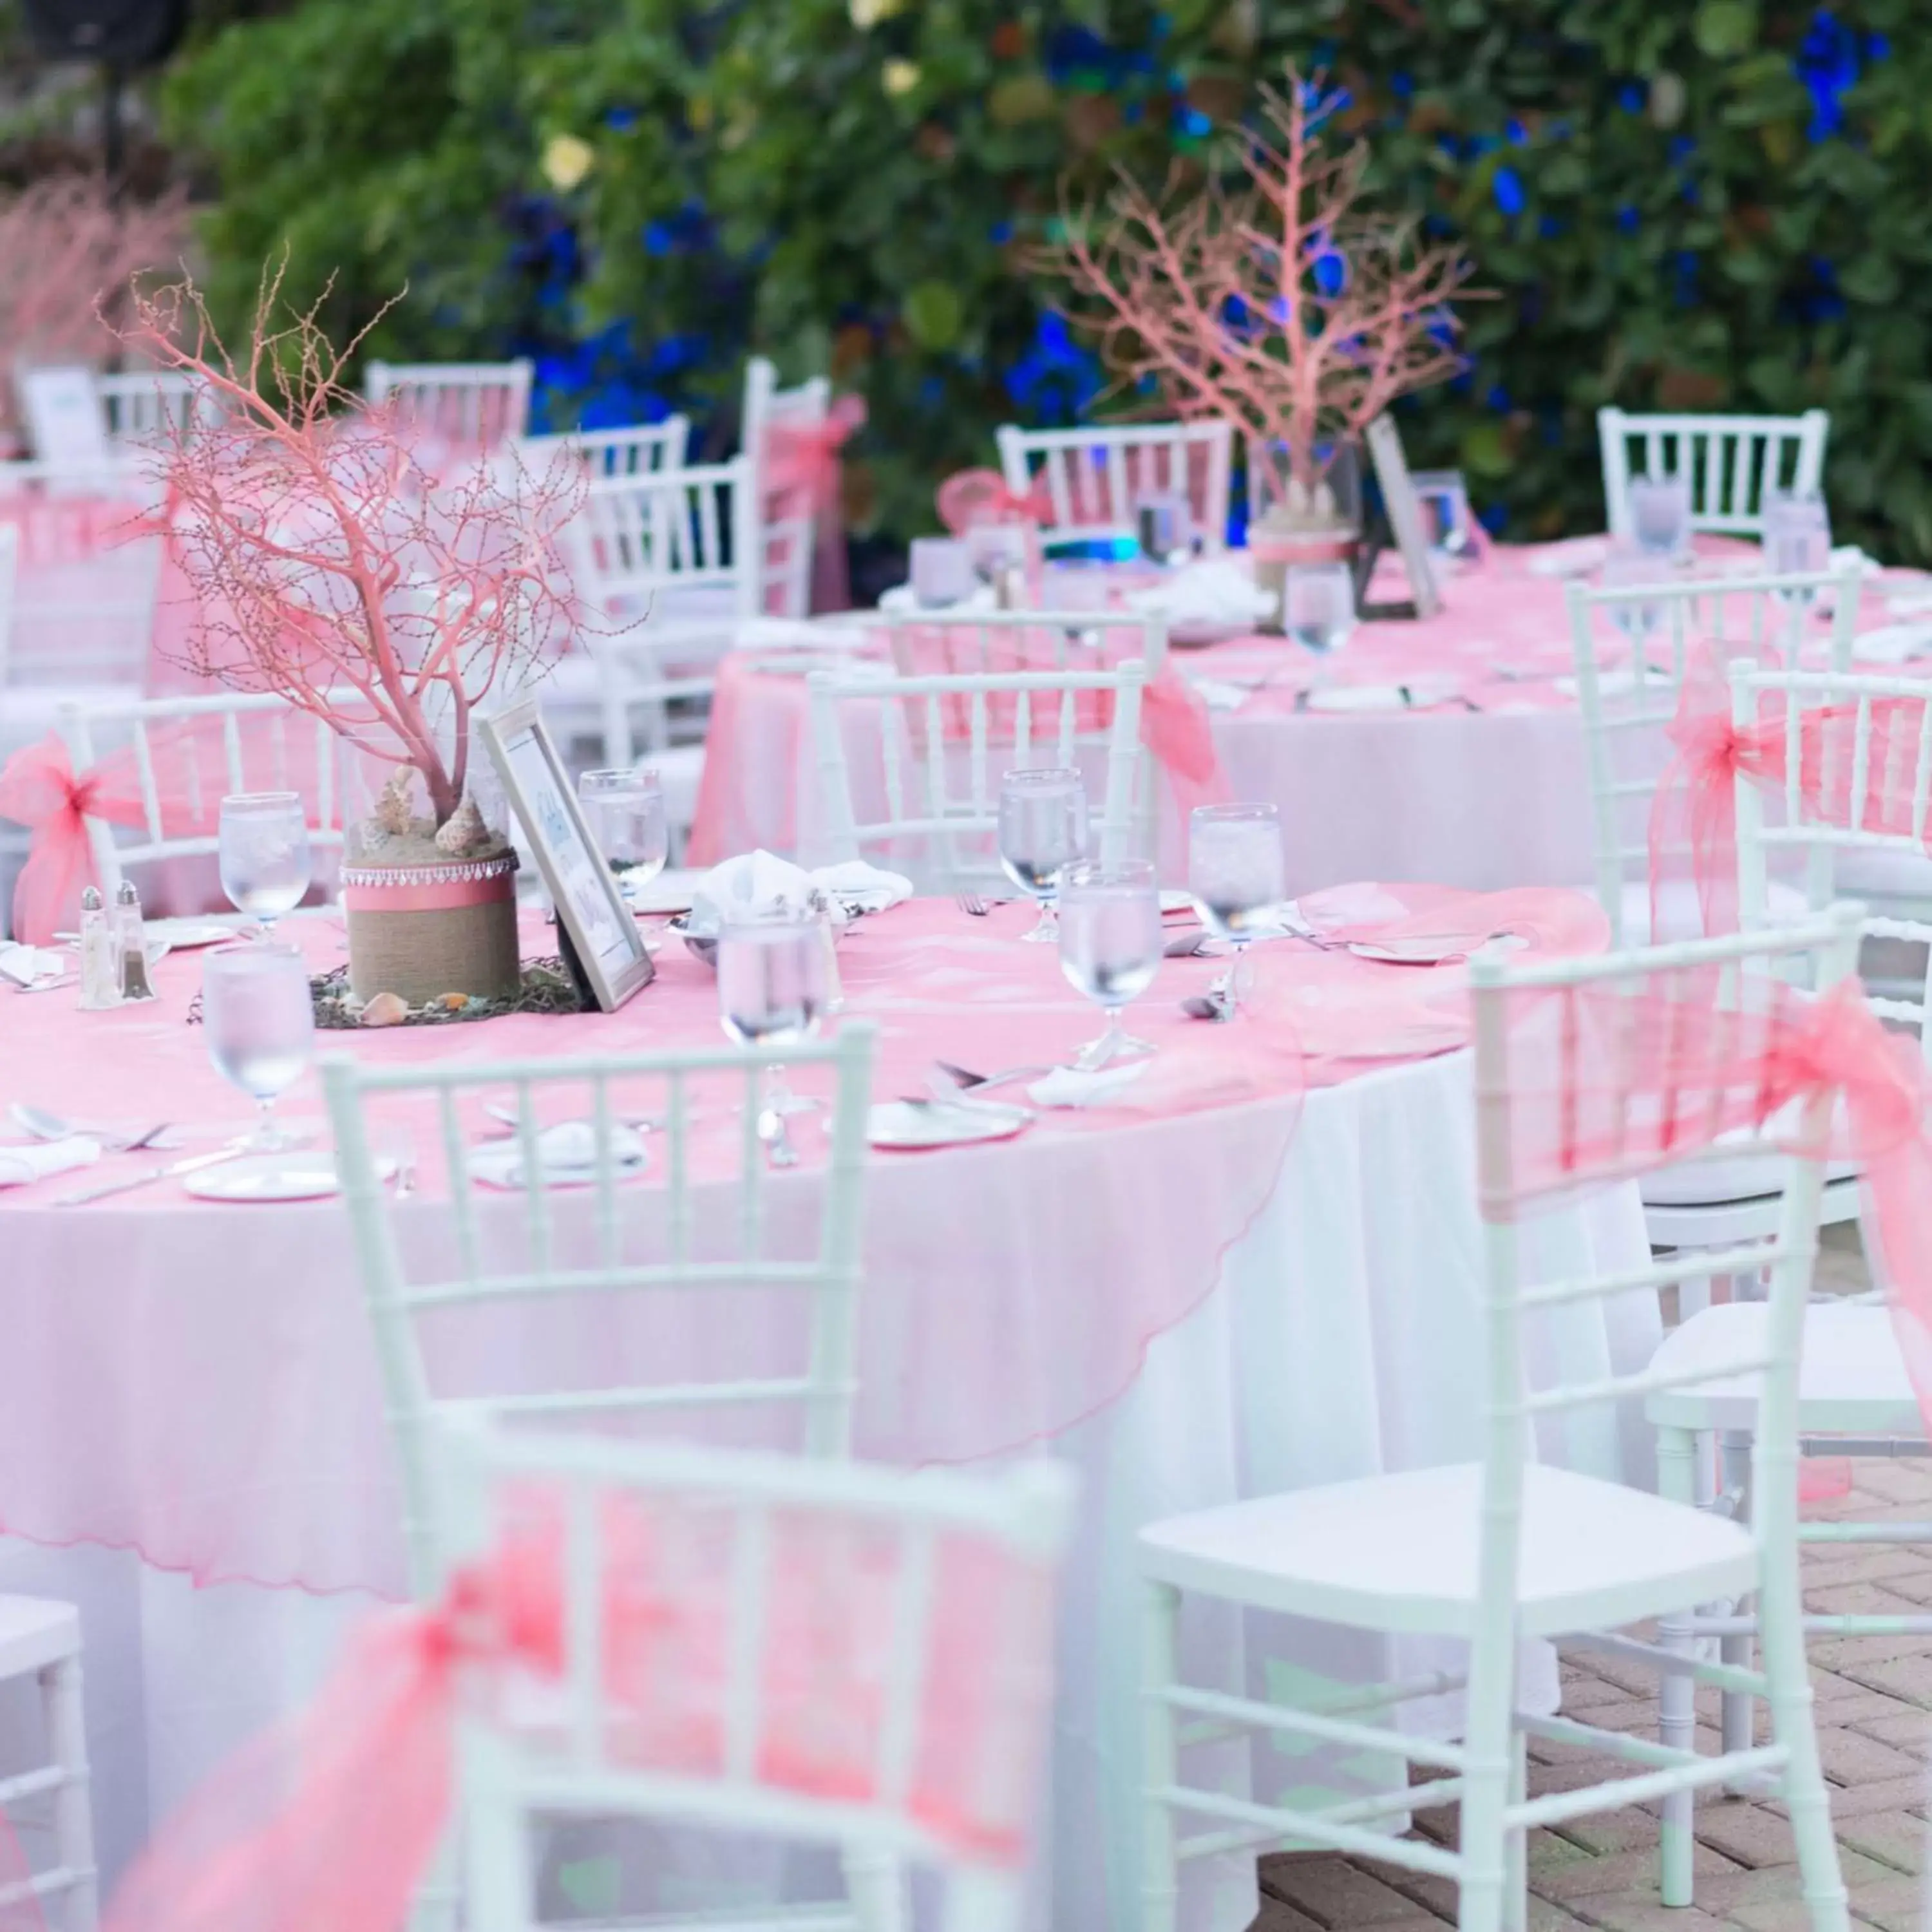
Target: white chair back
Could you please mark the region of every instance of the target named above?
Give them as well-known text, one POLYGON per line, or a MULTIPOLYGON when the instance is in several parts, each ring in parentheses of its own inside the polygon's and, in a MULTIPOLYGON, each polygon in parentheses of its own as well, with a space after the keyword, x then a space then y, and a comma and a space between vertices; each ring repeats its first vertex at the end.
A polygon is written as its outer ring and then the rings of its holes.
MULTIPOLYGON (((846 1853, 928 1864, 944 1876, 941 1932, 1016 1932, 1052 1696, 1054 1579, 1070 1525, 1072 1480, 1063 1468, 1039 1463, 991 1478, 488 1430, 473 1426, 440 1430, 436 1448, 460 1557, 487 1568, 509 1547, 530 1568, 560 1571, 560 1671, 516 1677, 460 1721, 458 1758, 467 1855, 467 1923, 477 1932, 526 1932, 537 1910, 530 1830, 536 1812, 652 1816, 713 1828, 838 1842, 846 1853)), ((813 1925, 849 1925, 842 1912, 810 1916, 813 1925)))
POLYGON ((364 395, 372 405, 392 404, 426 433, 465 447, 485 448, 526 434, 533 364, 526 358, 502 363, 393 364, 377 359, 367 365, 364 395))
POLYGON ((1634 936, 1627 896, 1651 878, 1650 805, 1666 759, 1664 730, 1675 716, 1682 685, 1695 651, 1709 650, 1720 663, 1739 646, 1760 660, 1786 658, 1816 622, 1808 615, 1820 597, 1832 598, 1831 657, 1834 666, 1848 665, 1858 615, 1858 579, 1856 567, 1832 574, 1672 579, 1654 585, 1590 586, 1573 581, 1566 589, 1574 670, 1586 737, 1597 895, 1611 922, 1612 946, 1623 946, 1634 936), (1628 643, 1607 671, 1598 662, 1600 616, 1642 646, 1634 652, 1628 643))
POLYGON ((61 470, 93 468, 111 458, 106 421, 92 370, 84 364, 29 366, 17 370, 14 379, 20 404, 36 458, 51 467, 61 470))
POLYGON ((212 696, 62 705, 57 724, 76 778, 96 770, 110 759, 129 760, 140 800, 141 821, 134 826, 90 815, 86 825, 96 872, 104 895, 110 898, 128 869, 172 859, 213 854, 219 850, 219 802, 230 793, 286 790, 303 794, 312 848, 340 851, 346 828, 366 804, 367 774, 332 728, 275 696, 226 693, 212 696))
POLYGON ((580 461, 592 481, 649 475, 682 466, 687 460, 690 423, 686 416, 675 413, 656 424, 573 431, 562 434, 521 436, 514 446, 526 470, 536 476, 546 474, 552 464, 566 457, 580 461))
POLYGON ((98 375, 94 383, 100 401, 112 446, 149 446, 158 441, 166 429, 184 437, 198 423, 208 421, 218 410, 212 394, 194 376, 178 370, 139 370, 98 375))
POLYGON ((995 434, 1006 488, 1016 495, 1026 494, 1043 473, 1052 510, 1048 530, 1057 538, 1096 538, 1134 534, 1138 501, 1152 494, 1184 496, 1190 505, 1204 550, 1216 553, 1226 546, 1230 506, 1233 427, 1227 421, 1094 425, 1064 430, 1028 430, 1012 424, 1000 425, 995 434))
POLYGON ((1106 669, 892 677, 886 680, 820 670, 808 678, 812 728, 826 824, 826 856, 835 861, 867 856, 911 874, 922 890, 952 891, 1000 878, 997 848, 1000 772, 1025 766, 1080 766, 1083 740, 1101 734, 1103 798, 1092 830, 1101 857, 1112 861, 1135 850, 1141 704, 1147 666, 1137 658, 1106 669), (865 737, 863 806, 848 752, 848 729, 865 737))
POLYGON ((779 388, 776 367, 766 357, 753 356, 747 363, 742 415, 741 452, 754 466, 760 537, 761 614, 797 619, 809 614, 812 560, 818 533, 813 506, 790 501, 771 490, 770 434, 776 428, 814 428, 826 419, 831 406, 830 379, 818 376, 790 389, 779 388))
POLYGON ((1616 537, 1630 536, 1628 493, 1633 448, 1641 452, 1641 472, 1658 478, 1670 473, 1689 476, 1691 487, 1691 527, 1696 531, 1762 536, 1764 498, 1774 488, 1820 491, 1830 421, 1828 412, 1817 408, 1795 417, 1628 412, 1606 406, 1598 411, 1600 449, 1609 530, 1616 537))
MULTIPOLYGON (((1768 926, 1772 854, 1783 850, 1803 855, 1808 892, 1814 912, 1829 902, 1838 855, 1864 852, 1924 862, 1932 791, 1932 678, 1782 670, 1741 658, 1729 667, 1734 724, 1745 730, 1783 717, 1786 770, 1781 784, 1765 785, 1742 770, 1736 779, 1740 922, 1749 931, 1768 926), (1832 714, 1837 728, 1818 729, 1821 712, 1832 714)), ((1868 993, 1868 1003, 1881 1016, 1918 1030, 1924 1056, 1932 1062, 1932 923, 1922 919, 1867 914, 1864 936, 1927 947, 1923 966, 1901 994, 1868 993)))
POLYGON ((796 1443, 818 1457, 849 1454, 856 1382, 854 1325, 860 1274, 860 1204, 874 1030, 848 1022, 830 1041, 752 1054, 718 1049, 387 1067, 341 1056, 323 1056, 321 1073, 401 1465, 412 1583, 424 1594, 440 1584, 449 1528, 434 1485, 428 1432, 436 1418, 471 1413, 506 1423, 672 1421, 687 1436, 734 1419, 737 1428, 802 1420, 796 1443), (830 1158, 817 1210, 770 1173, 759 1128, 762 1070, 770 1064, 830 1084, 830 1158), (376 1162, 398 1120, 405 1124, 448 1193, 454 1257, 410 1270, 376 1162), (545 1185, 538 1123, 562 1109, 584 1124, 590 1160, 585 1186, 557 1191, 545 1185), (501 1187, 482 1190, 472 1168, 485 1101, 507 1093, 514 1096, 518 1164, 498 1171, 501 1187), (741 1100, 743 1124, 730 1135, 730 1178, 694 1173, 696 1143, 741 1100), (649 1108, 648 1168, 640 1178, 620 1166, 621 1114, 649 1108), (675 1348, 706 1372, 686 1378, 637 1368, 675 1348), (507 1375, 475 1368, 487 1358, 507 1375))

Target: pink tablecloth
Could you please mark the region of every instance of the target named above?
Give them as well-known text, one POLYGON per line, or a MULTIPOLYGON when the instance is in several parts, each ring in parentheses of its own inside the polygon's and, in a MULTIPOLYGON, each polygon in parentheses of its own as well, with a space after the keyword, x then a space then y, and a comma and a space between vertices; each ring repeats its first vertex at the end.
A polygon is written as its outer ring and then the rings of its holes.
MULTIPOLYGON (((859 1435, 865 1453, 902 1462, 980 1457, 1058 1432, 1118 1396, 1138 1374, 1144 1347, 1213 1290, 1222 1258, 1273 1194, 1309 1090, 1460 1043, 1465 1030, 1462 968, 1390 967, 1288 941, 1264 950, 1262 1018, 1225 1028, 1186 1019, 1178 1004, 1219 970, 1213 960, 1169 961, 1132 1020, 1162 1051, 1120 1105, 1046 1115, 1020 1141, 928 1154, 874 1155, 870 1172, 859 1435)), ((319 1588, 399 1586, 398 1514, 374 1359, 340 1203, 236 1206, 189 1200, 172 1181, 80 1210, 52 1205, 72 1175, 0 1193, 0 1307, 11 1342, 0 1364, 0 1530, 39 1540, 134 1546, 160 1567, 319 1588)), ((935 1054, 983 1070, 1063 1057, 1096 1029, 1098 1016, 1064 983, 1052 951, 1012 943, 1030 909, 1015 905, 973 920, 946 902, 920 902, 861 922, 841 949, 848 1010, 880 1024, 879 1094, 920 1094, 935 1054)), ((82 1120, 181 1121, 200 1145, 242 1124, 246 1105, 214 1075, 186 1010, 202 971, 194 955, 162 962, 158 1005, 82 1016, 65 992, 0 1001, 0 1102, 23 1100, 82 1120)), ((795 1318, 736 1301, 728 1334, 709 1304, 664 1298, 531 1324, 526 1310, 495 1310, 447 1340, 440 1367, 457 1382, 766 1373, 798 1331, 795 1318)), ((322 1036, 382 1063, 640 1049, 717 1037, 712 980, 674 944, 660 956, 661 978, 621 1013, 322 1036)), ((1514 895, 1470 911, 1458 894, 1373 888, 1310 911, 1343 919, 1416 907, 1562 952, 1601 947, 1604 922, 1579 894, 1514 895)), ((448 1278, 454 1236, 430 1123, 390 1112, 374 1117, 377 1148, 409 1141, 421 1158, 424 1188, 395 1217, 412 1279, 448 1278)), ((730 1220, 731 1093, 699 1096, 698 1226, 730 1220)), ((806 1238, 818 1198, 820 1130, 805 1121, 806 1170, 771 1178, 769 1220, 778 1244, 806 1238)), ((626 1240, 651 1248, 662 1198, 648 1180, 627 1191, 626 1240)), ((502 1194, 481 1207, 486 1239, 522 1239, 521 1197, 502 1194)), ((590 1230, 591 1202, 556 1196, 560 1240, 590 1230)), ((316 956, 339 957, 340 935, 326 920, 306 928, 316 956)), ((312 1076, 290 1096, 290 1114, 317 1126, 312 1076)), ((104 1179, 152 1156, 121 1156, 88 1172, 104 1179)), ((472 1097, 466 1130, 486 1130, 472 1097)))
MULTIPOLYGON (((1444 579, 1444 609, 1432 620, 1362 623, 1340 652, 1324 662, 1280 638, 1248 637, 1173 654, 1186 677, 1246 692, 1237 709, 1214 710, 1213 739, 1229 792, 1239 799, 1273 800, 1282 808, 1290 890, 1303 892, 1364 877, 1426 880, 1485 891, 1520 885, 1582 884, 1592 876, 1591 826, 1580 716, 1568 680, 1572 661, 1563 579, 1549 568, 1550 548, 1490 548, 1480 564, 1444 579), (1376 710, 1324 710, 1332 691, 1406 686, 1408 706, 1376 710)), ((818 856, 824 830, 814 760, 806 754, 806 699, 802 678, 760 671, 733 658, 719 678, 692 850, 713 858, 756 847, 818 856)), ((1162 866, 1177 878, 1185 859, 1172 813, 1162 828, 1162 866)), ((1757 554, 1750 546, 1712 541, 1713 560, 1748 566, 1757 554)), ((1883 602, 1874 585, 1863 621, 1886 622, 1883 602)))

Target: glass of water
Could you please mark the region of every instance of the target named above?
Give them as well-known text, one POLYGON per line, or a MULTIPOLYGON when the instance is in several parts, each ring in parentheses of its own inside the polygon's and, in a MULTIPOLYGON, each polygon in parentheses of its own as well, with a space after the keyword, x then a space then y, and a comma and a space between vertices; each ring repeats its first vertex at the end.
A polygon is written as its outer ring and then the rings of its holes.
POLYGON ((1286 573, 1283 593, 1283 626, 1288 637, 1315 652, 1326 656, 1339 650, 1346 642, 1355 621, 1352 574, 1346 562, 1331 562, 1289 566, 1286 573))
POLYGON ((1628 487, 1628 518, 1632 539, 1640 551, 1652 557, 1673 559, 1683 555, 1688 548, 1690 518, 1690 482, 1688 474, 1672 472, 1655 477, 1646 472, 1630 477, 1628 487))
POLYGON ((250 1145, 256 1150, 271 1151, 290 1145, 290 1138, 274 1125, 274 1100, 301 1075, 311 1058, 314 1036, 313 1000, 307 962, 293 947, 263 942, 216 950, 206 958, 202 989, 202 1021, 211 1059, 224 1078, 258 1102, 260 1122, 250 1145))
POLYGON ((218 862, 222 887, 236 908, 258 920, 265 937, 272 934, 276 919, 300 904, 312 880, 312 860, 303 800, 292 790, 229 795, 220 801, 218 830, 218 862))
MULTIPOLYGON (((1660 555, 1626 548, 1614 551, 1605 560, 1600 574, 1600 585, 1606 590, 1635 590, 1660 584, 1665 572, 1665 561, 1660 555)), ((1663 620, 1662 600, 1620 596, 1606 607, 1613 622, 1629 640, 1635 660, 1642 660, 1644 641, 1663 620)), ((1638 661, 1632 666, 1641 683, 1645 665, 1638 661)))
POLYGON ((657 773, 647 769, 587 770, 578 779, 578 795, 594 836, 612 871, 641 885, 654 878, 664 867, 668 856, 668 833, 664 802, 657 773))
MULTIPOLYGON (((816 1034, 830 998, 826 929, 818 919, 776 920, 727 926, 720 934, 717 951, 720 1021, 728 1038, 747 1048, 797 1043, 816 1034)), ((756 1126, 772 1166, 796 1166, 799 1156, 788 1136, 788 1116, 812 1104, 792 1094, 780 1067, 765 1070, 756 1126)))
POLYGON ((1246 948, 1285 897, 1284 859, 1278 810, 1272 802, 1202 806, 1192 812, 1190 829, 1189 890, 1201 918, 1211 933, 1230 942, 1236 952, 1225 993, 1225 1010, 1232 1017, 1245 983, 1246 948))
POLYGON ((1079 772, 1069 766, 1008 770, 1002 776, 998 823, 998 850, 1002 868, 1014 884, 1039 902, 1041 915, 1036 926, 1022 937, 1031 943, 1052 943, 1058 938, 1055 903, 1060 871, 1085 856, 1088 835, 1088 803, 1084 782, 1079 772))
MULTIPOLYGON (((1766 491, 1763 504, 1764 546, 1768 570, 1774 575, 1822 574, 1830 568, 1831 536, 1828 512, 1822 498, 1816 493, 1773 490, 1766 491)), ((1776 594, 1786 603, 1804 604, 1811 602, 1816 592, 1808 589, 1783 590, 1776 594)))
POLYGON ((1061 883, 1059 950, 1063 972, 1072 986, 1106 1010, 1106 1026, 1100 1036, 1079 1050, 1072 1064, 1082 1070, 1095 1069, 1124 1054, 1149 1054, 1156 1050, 1151 1043, 1130 1036, 1122 1024, 1122 1009, 1150 987, 1162 956, 1163 938, 1155 868, 1150 862, 1133 860, 1112 863, 1082 863, 1067 868, 1061 883))

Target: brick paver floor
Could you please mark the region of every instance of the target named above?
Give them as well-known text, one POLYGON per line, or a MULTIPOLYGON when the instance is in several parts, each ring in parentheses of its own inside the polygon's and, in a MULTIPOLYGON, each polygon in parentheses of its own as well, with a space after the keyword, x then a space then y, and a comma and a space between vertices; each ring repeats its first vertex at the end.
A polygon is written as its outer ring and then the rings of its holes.
MULTIPOLYGON (((1882 1932, 1921 1932, 1920 1874, 1924 1864, 1928 1791, 1924 1760, 1932 1742, 1932 1637, 1815 1640, 1811 1648, 1816 1719, 1854 1924, 1882 1932)), ((1654 1808, 1604 1814, 1534 1834, 1530 1844, 1531 1932, 1803 1932, 1806 1925, 1789 1827, 1776 1802, 1707 1796, 1696 1807, 1696 1906, 1666 1911, 1659 1902, 1654 1808)), ((1455 1920, 1453 1886, 1388 1865, 1324 1855, 1287 1855, 1262 1861, 1263 1909, 1251 1932, 1430 1932, 1455 1920)), ((1932 1608, 1932 1549, 1815 1546, 1804 1564, 1807 1604, 1816 1612, 1916 1614, 1932 1608)), ((1603 1728, 1654 1732, 1654 1678, 1616 1660, 1579 1654, 1564 1658, 1564 1708, 1603 1728)), ((1932 1461, 1858 1460, 1850 1496, 1807 1514, 1906 1520, 1932 1519, 1932 1461)), ((1633 1766, 1540 1745, 1532 1748, 1532 1791, 1564 1788, 1633 1766)), ((1864 1286, 1862 1264, 1850 1239, 1829 1230, 1820 1287, 1864 1286)), ((1700 1748, 1714 1749, 1716 1693, 1700 1690, 1700 1748)), ((1454 1830, 1453 1813, 1423 1814, 1417 1828, 1446 1841, 1454 1830)))

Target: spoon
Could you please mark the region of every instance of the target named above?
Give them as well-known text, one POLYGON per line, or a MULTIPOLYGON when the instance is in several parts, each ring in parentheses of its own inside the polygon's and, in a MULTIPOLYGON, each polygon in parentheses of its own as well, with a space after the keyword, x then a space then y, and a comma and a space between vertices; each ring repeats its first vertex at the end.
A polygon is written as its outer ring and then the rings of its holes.
POLYGON ((118 1152, 134 1151, 154 1147, 172 1124, 162 1122, 131 1138, 114 1134, 109 1130, 74 1125, 46 1110, 21 1103, 14 1103, 9 1110, 14 1122, 34 1139, 43 1142, 58 1142, 82 1133, 101 1139, 110 1150, 118 1152))

